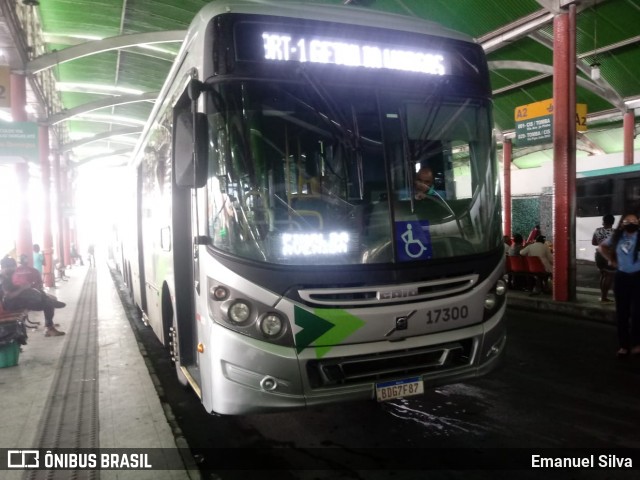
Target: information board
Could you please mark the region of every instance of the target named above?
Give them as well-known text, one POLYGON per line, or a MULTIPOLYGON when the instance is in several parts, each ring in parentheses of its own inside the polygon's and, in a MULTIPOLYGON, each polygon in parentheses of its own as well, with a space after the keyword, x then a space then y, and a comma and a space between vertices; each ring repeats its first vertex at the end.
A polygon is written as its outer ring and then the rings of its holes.
MULTIPOLYGON (((519 146, 528 146, 553 142, 553 114, 554 112, 553 99, 545 100, 521 106, 516 108, 514 114, 516 126, 515 130, 516 132, 515 143, 519 146)), ((587 115, 587 104, 576 104, 576 131, 587 131, 586 119, 587 115)))
POLYGON ((19 163, 24 161, 33 162, 39 162, 38 125, 34 122, 0 122, 0 163, 8 164, 19 163))

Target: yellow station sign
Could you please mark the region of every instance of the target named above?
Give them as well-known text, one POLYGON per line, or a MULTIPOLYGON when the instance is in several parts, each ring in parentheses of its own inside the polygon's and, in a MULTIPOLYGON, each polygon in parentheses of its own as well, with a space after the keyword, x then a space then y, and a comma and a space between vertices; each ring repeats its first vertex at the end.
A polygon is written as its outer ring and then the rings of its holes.
MULTIPOLYGON (((553 99, 549 99, 540 101, 517 107, 514 112, 515 121, 520 122, 544 116, 552 115, 554 112, 553 99)), ((576 127, 577 131, 586 131, 587 129, 586 119, 587 115, 587 104, 576 104, 576 127)))

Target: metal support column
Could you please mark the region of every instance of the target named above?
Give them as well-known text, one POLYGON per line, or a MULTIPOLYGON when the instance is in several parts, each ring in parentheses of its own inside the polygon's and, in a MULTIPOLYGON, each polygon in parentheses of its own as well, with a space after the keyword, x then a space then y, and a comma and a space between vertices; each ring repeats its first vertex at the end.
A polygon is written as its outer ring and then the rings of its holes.
POLYGON ((44 207, 43 244, 43 253, 45 261, 43 268, 43 281, 45 286, 52 287, 55 285, 55 281, 53 263, 53 243, 51 219, 51 184, 50 163, 49 156, 50 152, 49 147, 49 127, 40 125, 39 131, 40 167, 41 169, 44 207))
MULTIPOLYGON (((29 179, 29 166, 26 160, 16 164, 15 169, 19 192, 18 209, 18 226, 16 234, 16 254, 17 258, 24 253, 27 256, 29 265, 33 267, 33 249, 32 232, 30 220, 28 191, 29 179)), ((26 110, 26 80, 25 76, 11 73, 10 81, 11 91, 11 111, 12 117, 15 122, 25 122, 28 120, 26 110)))
POLYGON ((511 236, 512 232, 511 211, 511 172, 512 150, 512 141, 509 139, 505 139, 503 143, 503 157, 504 191, 504 197, 503 201, 504 207, 504 230, 503 234, 511 236))
POLYGON ((63 249, 62 254, 64 259, 64 263, 67 267, 72 264, 70 252, 70 247, 72 242, 71 238, 70 221, 70 194, 68 190, 68 174, 67 165, 62 165, 60 171, 60 184, 61 202, 63 206, 62 218, 63 244, 63 249))
POLYGON ((554 62, 553 91, 554 113, 553 117, 554 169, 554 231, 553 300, 566 301, 574 300, 576 296, 575 243, 575 210, 576 142, 575 109, 576 71, 576 8, 573 4, 568 7, 568 12, 557 15, 554 19, 554 62))
POLYGON ((60 165, 60 154, 58 150, 55 150, 53 156, 53 172, 55 197, 56 199, 55 212, 57 228, 56 243, 56 257, 60 268, 64 269, 66 266, 64 255, 64 238, 63 227, 62 204, 61 172, 60 165))
POLYGON ((635 123, 635 116, 633 110, 629 110, 624 114, 623 121, 623 133, 624 137, 623 144, 623 151, 624 165, 630 165, 634 164, 634 145, 635 123))

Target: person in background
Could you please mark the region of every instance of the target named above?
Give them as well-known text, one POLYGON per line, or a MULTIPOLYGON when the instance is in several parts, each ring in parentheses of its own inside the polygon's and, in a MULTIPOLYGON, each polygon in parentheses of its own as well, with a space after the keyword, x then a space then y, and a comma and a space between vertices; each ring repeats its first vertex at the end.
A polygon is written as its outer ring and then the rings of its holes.
POLYGON ((629 355, 640 355, 640 260, 638 256, 640 245, 638 240, 639 218, 634 212, 623 215, 615 231, 598 246, 598 250, 607 261, 611 268, 615 268, 614 287, 614 296, 616 304, 616 314, 619 348, 617 352, 617 357, 625 357, 629 355))
POLYGON ((0 292, 2 295, 2 302, 4 310, 11 312, 19 311, 25 309, 35 311, 43 311, 45 322, 45 337, 62 336, 66 333, 56 329, 53 320, 56 306, 53 298, 47 295, 44 291, 33 288, 30 284, 20 285, 16 285, 13 281, 13 276, 17 268, 17 264, 13 258, 6 256, 0 262, 0 292))
MULTIPOLYGON (((507 256, 520 256, 520 252, 524 247, 524 240, 521 234, 517 233, 513 235, 512 243, 507 252, 507 256)), ((509 274, 508 278, 509 284, 511 288, 518 290, 527 290, 527 279, 522 276, 509 274)), ((509 262, 509 259, 506 260, 509 262)))
MULTIPOLYGON (((615 269, 610 266, 608 262, 596 248, 595 255, 595 263, 600 272, 600 276, 599 285, 601 293, 600 301, 605 303, 612 302, 612 300, 608 298, 608 293, 612 285, 615 273, 615 269)), ((615 221, 615 217, 611 214, 603 215, 602 226, 595 229, 592 238, 592 245, 597 246, 612 235, 613 231, 613 225, 615 221)))
POLYGON ((88 248, 88 261, 90 266, 95 266, 95 249, 93 244, 90 244, 88 248))
POLYGON ((542 235, 537 235, 535 243, 525 246, 520 252, 520 256, 536 256, 540 258, 547 272, 552 273, 553 269, 553 256, 551 251, 545 243, 546 241, 546 237, 542 235))
POLYGON ((513 235, 513 242, 509 249, 508 254, 510 256, 518 256, 520 255, 520 251, 524 248, 524 242, 523 237, 521 234, 517 233, 513 235))
POLYGON ((75 244, 73 242, 70 246, 70 254, 73 264, 77 264, 79 262, 81 266, 85 266, 81 255, 79 254, 75 244))
POLYGON ((542 235, 540 227, 540 225, 535 225, 534 227, 529 234, 528 238, 527 239, 526 244, 531 244, 535 243, 538 236, 542 235))
POLYGON ((43 253, 41 251, 39 244, 33 244, 33 266, 42 276, 43 268, 45 261, 43 253))
POLYGON ((12 282, 18 286, 29 286, 43 291, 43 282, 41 273, 34 267, 29 267, 27 255, 22 254, 19 259, 19 264, 15 270, 12 277, 12 282))
MULTIPOLYGON (((546 244, 546 237, 542 235, 538 235, 535 242, 524 247, 520 252, 520 256, 535 256, 540 258, 544 267, 546 272, 552 273, 553 269, 553 256, 551 250, 546 244)), ((544 286, 540 277, 536 277, 536 284, 531 294, 529 295, 539 295, 541 292, 544 286)))
POLYGON ((508 255, 509 250, 512 243, 512 239, 507 235, 503 235, 503 241, 505 254, 508 255))

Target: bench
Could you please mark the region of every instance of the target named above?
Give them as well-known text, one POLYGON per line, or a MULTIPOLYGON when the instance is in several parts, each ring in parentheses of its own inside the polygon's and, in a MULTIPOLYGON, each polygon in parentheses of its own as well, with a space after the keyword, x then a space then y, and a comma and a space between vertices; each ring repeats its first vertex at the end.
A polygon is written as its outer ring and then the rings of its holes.
POLYGON ((0 303, 0 323, 9 322, 21 322, 28 328, 36 329, 40 322, 33 322, 29 320, 28 314, 28 310, 24 309, 19 311, 13 312, 4 310, 0 303))
POLYGON ((506 272, 510 279, 509 285, 513 289, 516 278, 525 278, 528 286, 533 284, 537 286, 540 292, 546 286, 552 274, 547 272, 540 258, 536 256, 507 256, 506 268, 506 272))
POLYGON ((0 367, 12 366, 17 364, 17 360, 20 350, 20 345, 25 345, 27 342, 27 332, 26 328, 28 320, 28 311, 24 310, 13 312, 4 311, 0 306, 0 344, 1 356, 0 367))

